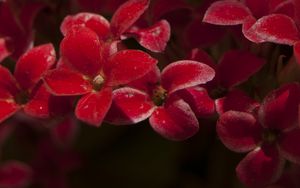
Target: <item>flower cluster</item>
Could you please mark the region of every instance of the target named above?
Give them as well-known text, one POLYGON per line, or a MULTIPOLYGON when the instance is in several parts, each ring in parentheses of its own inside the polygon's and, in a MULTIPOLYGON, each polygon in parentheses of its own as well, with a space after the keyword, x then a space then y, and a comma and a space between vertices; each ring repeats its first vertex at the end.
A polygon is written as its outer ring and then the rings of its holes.
MULTIPOLYGON (((246 187, 255 188, 286 187, 290 176, 299 173, 296 165, 300 165, 300 87, 300 1, 256 0, 205 0, 196 7, 183 0, 160 0, 96 1, 70 0, 68 5, 44 1, 39 2, 8 0, 0 1, 0 156, 7 140, 14 134, 20 134, 26 145, 34 145, 35 149, 31 151, 32 161, 20 160, 1 160, 0 169, 0 188, 24 188, 32 184, 44 187, 68 187, 66 176, 71 171, 80 167, 83 159, 73 149, 73 144, 79 133, 79 123, 97 128, 104 124, 123 126, 148 122, 152 129, 164 138, 173 141, 182 141, 193 137, 206 122, 213 122, 219 140, 230 150, 241 153, 249 153, 237 164, 236 173, 238 178, 246 187), (69 11, 59 23, 60 37, 56 43, 45 37, 35 24, 41 21, 37 16, 56 10, 60 7, 84 11, 69 11), (104 15, 111 15, 109 21, 104 15)), ((288 187, 297 187, 300 183, 296 178, 288 187)), ((46 15, 50 24, 55 18, 46 15)))

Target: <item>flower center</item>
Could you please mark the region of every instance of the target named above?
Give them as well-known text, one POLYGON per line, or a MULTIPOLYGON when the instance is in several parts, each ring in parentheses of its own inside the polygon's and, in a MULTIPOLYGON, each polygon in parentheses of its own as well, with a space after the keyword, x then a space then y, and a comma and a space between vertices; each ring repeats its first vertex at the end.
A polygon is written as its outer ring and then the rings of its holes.
POLYGON ((93 87, 94 90, 99 91, 102 87, 104 82, 104 78, 100 75, 98 75, 93 79, 92 83, 93 87))
POLYGON ((154 103, 158 106, 161 106, 164 102, 167 96, 167 92, 162 86, 158 85, 153 91, 152 99, 154 103))
POLYGON ((27 91, 20 91, 15 97, 15 102, 20 105, 26 104, 29 100, 29 95, 27 91))
POLYGON ((272 144, 276 142, 279 136, 279 131, 275 130, 265 130, 262 135, 262 138, 264 142, 268 144, 272 144))

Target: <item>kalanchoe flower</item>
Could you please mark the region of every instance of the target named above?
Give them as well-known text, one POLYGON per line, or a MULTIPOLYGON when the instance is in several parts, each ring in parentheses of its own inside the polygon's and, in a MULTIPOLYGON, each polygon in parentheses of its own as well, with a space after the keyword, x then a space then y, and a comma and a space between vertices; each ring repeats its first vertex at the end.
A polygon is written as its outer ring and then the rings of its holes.
POLYGON ((18 161, 8 161, 6 162, 0 166, 0 187, 3 188, 24 188, 28 186, 31 181, 33 173, 31 167, 26 164, 23 163, 18 161))
POLYGON ((41 79, 45 72, 53 66, 55 62, 55 52, 53 46, 50 44, 46 44, 34 48, 22 55, 18 61, 15 68, 14 77, 9 70, 2 66, 0 68, 0 101, 1 105, 0 114, 0 123, 15 113, 21 108, 24 108, 24 112, 29 115, 36 117, 43 118, 49 117, 48 101, 50 94, 42 83, 40 83, 41 79))
POLYGON ((300 153, 298 145, 300 132, 298 121, 298 107, 300 103, 300 85, 295 83, 293 84, 285 85, 267 95, 258 110, 258 113, 254 112, 228 111, 222 114, 217 124, 217 132, 222 142, 230 149, 237 152, 250 152, 239 164, 236 169, 237 174, 240 180, 249 187, 258 187, 265 186, 277 180, 281 174, 284 164, 285 159, 298 164, 300 163, 300 153))
POLYGON ((130 36, 135 37, 140 44, 144 47, 150 50, 155 52, 159 52, 163 51, 170 37, 170 28, 169 24, 166 20, 162 20, 153 25, 148 28, 142 28, 134 27, 134 29, 130 29, 133 25, 136 22, 149 6, 149 0, 130 0, 121 5, 116 11, 113 16, 110 23, 106 20, 103 16, 91 13, 81 13, 71 16, 66 17, 61 25, 61 30, 64 36, 65 35, 74 28, 79 27, 86 27, 92 30, 97 33, 99 38, 106 43, 110 43, 130 36))
MULTIPOLYGON (((285 4, 278 3, 270 4, 270 11, 268 15, 265 15, 257 20, 247 6, 241 2, 229 0, 222 0, 214 3, 209 7, 204 17, 203 21, 209 23, 219 25, 236 25, 243 24, 243 33, 246 38, 255 43, 259 43, 267 41, 282 44, 293 45, 300 39, 299 32, 297 28, 296 24, 292 18, 288 15, 284 14, 284 12, 290 12, 288 11, 283 11, 283 6, 286 8, 285 4)), ((250 3, 250 1, 246 1, 246 4, 250 4, 251 8, 256 7, 251 5, 255 4, 257 7, 261 7, 261 2, 254 1, 254 3, 250 3)))
POLYGON ((36 16, 39 12, 45 5, 41 3, 31 2, 24 3, 22 7, 14 6, 14 0, 5 0, 0 2, 0 23, 2 26, 0 29, 0 36, 5 38, 1 38, 0 40, 6 40, 8 49, 7 49, 11 54, 14 59, 18 59, 22 54, 32 47, 34 34, 33 33, 33 23, 36 16), (15 13, 19 11, 19 14, 15 13), (18 10, 14 9, 18 8, 18 10))
POLYGON ((61 44, 61 54, 65 64, 69 64, 68 68, 62 67, 49 71, 45 77, 45 82, 52 94, 60 96, 85 95, 78 101, 75 112, 78 119, 99 127, 111 104, 112 90, 120 85, 126 84, 145 75, 147 73, 154 67, 157 61, 147 54, 138 50, 123 50, 115 53, 108 57, 102 55, 103 44, 96 33, 92 30, 85 27, 72 30, 66 35, 61 44))
MULTIPOLYGON (((201 114, 201 110, 199 110, 197 104, 190 106, 187 102, 195 102, 193 99, 186 102, 175 93, 188 88, 187 92, 193 96, 193 92, 197 93, 197 89, 192 87, 205 83, 213 79, 215 73, 213 69, 206 65, 195 61, 183 60, 181 61, 174 62, 164 68, 160 75, 157 69, 154 70, 144 77, 129 84, 133 88, 127 87, 118 89, 113 92, 113 101, 112 106, 106 117, 106 121, 113 124, 119 125, 136 123, 145 119, 150 116, 149 121, 153 129, 164 137, 171 140, 184 140, 194 135, 198 130, 199 126, 196 116, 193 111, 194 109, 201 114)), ((207 98, 205 94, 194 94, 195 98, 204 96, 207 98)), ((181 95, 187 95, 185 92, 181 95)))

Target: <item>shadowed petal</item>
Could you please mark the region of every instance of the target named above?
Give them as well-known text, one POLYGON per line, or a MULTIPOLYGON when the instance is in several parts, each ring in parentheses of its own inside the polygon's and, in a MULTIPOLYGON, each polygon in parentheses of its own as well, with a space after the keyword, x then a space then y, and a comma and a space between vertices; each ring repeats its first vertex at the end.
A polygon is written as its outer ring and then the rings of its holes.
POLYGON ((166 67, 164 69, 161 74, 161 83, 164 88, 170 93, 174 92, 178 90, 194 86, 201 84, 203 84, 213 79, 215 75, 215 73, 214 69, 213 69, 207 65, 196 61, 188 60, 184 60, 180 61, 177 61, 172 63, 166 67))
POLYGON ((78 28, 70 30, 62 41, 60 45, 60 49, 62 58, 67 62, 73 66, 76 70, 90 76, 94 76, 99 72, 102 65, 101 60, 101 48, 102 46, 98 36, 95 32, 88 28, 81 27, 83 28, 78 28))
POLYGON ((17 63, 16 66, 14 74, 16 79, 22 88, 25 90, 33 88, 46 72, 49 69, 54 65, 56 59, 55 52, 54 48, 52 44, 46 44, 33 48, 20 57, 20 58, 17 63))
POLYGON ((27 187, 30 182, 32 178, 33 173, 31 168, 28 165, 18 161, 9 161, 0 166, 0 187, 3 188, 18 188, 27 187))
POLYGON ((255 109, 258 107, 259 107, 259 103, 253 99, 246 95, 246 93, 240 90, 236 89, 231 91, 225 96, 225 97, 217 99, 215 101, 217 113, 221 114, 227 111, 231 110, 238 111, 247 112, 251 113, 255 109))
POLYGON ((85 94, 91 91, 92 90, 92 86, 88 80, 84 79, 83 75, 77 72, 72 71, 65 69, 55 69, 48 72, 44 77, 44 81, 47 87, 52 94, 57 95, 63 96, 74 95, 80 95, 85 94))
POLYGON ((145 52, 137 50, 123 50, 118 52, 111 56, 107 64, 105 62, 104 71, 106 78, 106 84, 111 86, 115 86, 123 84, 126 84, 141 77, 145 75, 153 69, 157 62, 157 60, 153 58, 145 52))
POLYGON ((19 89, 17 87, 17 83, 14 77, 8 69, 0 65, 0 98, 6 98, 7 94, 14 96, 19 92, 19 89), (4 95, 3 95, 4 93, 3 92, 7 93, 4 95))
POLYGON ((300 65, 300 42, 298 42, 294 44, 294 49, 293 47, 294 51, 294 54, 299 65, 300 65))
POLYGON ((270 92, 265 98, 259 109, 259 117, 262 124, 265 127, 282 130, 289 129, 289 128, 297 126, 298 122, 298 106, 300 103, 300 85, 296 83, 290 84, 285 85, 278 89, 270 92))
POLYGON ((166 138, 171 140, 178 141, 184 140, 189 138, 196 134, 199 128, 199 125, 196 117, 189 105, 182 100, 178 100, 171 104, 166 107, 159 107, 154 111, 149 120, 151 125, 154 130, 162 136, 166 138))
POLYGON ((300 138, 300 129, 298 128, 297 128, 290 131, 283 133, 280 137, 279 143, 280 149, 281 154, 287 159, 295 163, 300 164, 300 150, 299 146, 300 138))
POLYGON ((218 69, 219 77, 222 86, 229 88, 239 84, 240 83, 246 81, 247 79, 258 71, 259 71, 262 66, 266 63, 264 59, 260 58, 253 54, 247 51, 237 50, 232 50, 225 53, 220 61, 218 69))
POLYGON ((134 124, 142 121, 148 118, 152 113, 155 108, 155 106, 147 94, 138 90, 132 88, 126 87, 125 88, 121 88, 113 91, 113 99, 111 107, 106 117, 105 116, 105 121, 115 125, 123 125, 134 124))
POLYGON ((236 152, 246 152, 251 150, 255 148, 260 141, 260 139, 262 132, 262 127, 258 123, 255 117, 249 113, 234 111, 228 111, 221 115, 217 123, 217 132, 219 137, 225 146, 232 150, 236 152))
POLYGON ((236 169, 237 175, 243 183, 251 188, 263 187, 277 180, 280 176, 284 165, 284 161, 279 154, 276 148, 270 147, 272 148, 268 148, 262 147, 264 148, 258 148, 248 154, 238 165, 236 169))
POLYGON ((4 38, 0 38, 0 63, 7 57, 11 54, 11 52, 8 48, 7 44, 7 40, 4 38))
POLYGON ((111 105, 112 101, 112 92, 111 88, 105 88, 98 92, 93 92, 86 95, 81 98, 78 102, 75 111, 76 117, 82 121, 94 126, 99 127, 101 124, 111 105))
POLYGON ((15 103, 11 101, 1 100, 0 98, 0 107, 1 105, 0 112, 0 123, 1 123, 5 120, 12 116, 13 115, 18 111, 20 107, 15 103))
POLYGON ((115 37, 118 37, 123 33, 136 22, 138 18, 142 15, 149 5, 149 0, 129 0, 120 6, 114 14, 111 20, 111 31, 115 37))
POLYGON ((209 23, 219 25, 233 25, 242 24, 247 17, 251 15, 251 11, 243 4, 239 2, 235 1, 227 0, 223 0, 225 1, 219 1, 212 4, 207 10, 204 16, 203 21, 209 23))
POLYGON ((72 30, 72 28, 77 27, 86 27, 92 30, 96 33, 97 33, 100 39, 108 37, 110 26, 109 22, 102 16, 97 14, 85 12, 83 13, 79 13, 75 15, 65 17, 61 25, 60 29, 63 35, 66 36, 68 32, 72 30))

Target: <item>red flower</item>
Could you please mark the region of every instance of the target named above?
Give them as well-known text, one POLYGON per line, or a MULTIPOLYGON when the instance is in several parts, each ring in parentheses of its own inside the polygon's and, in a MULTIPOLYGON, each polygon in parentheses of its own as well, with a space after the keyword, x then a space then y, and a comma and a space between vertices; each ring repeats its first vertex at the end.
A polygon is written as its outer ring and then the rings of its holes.
POLYGON ((200 113, 202 112, 197 107, 200 102, 190 106, 188 103, 207 96, 200 89, 198 94, 198 89, 193 87, 207 82, 214 78, 214 70, 206 65, 195 61, 183 60, 172 63, 163 69, 161 75, 159 75, 159 71, 155 69, 144 77, 129 84, 128 85, 137 89, 127 87, 118 89, 113 92, 113 101, 112 106, 106 118, 107 121, 113 124, 119 125, 126 124, 131 124, 139 122, 149 117, 150 124, 154 130, 166 138, 173 140, 184 140, 194 135, 198 130, 199 126, 196 116, 193 111, 194 110, 200 113), (189 94, 195 97, 189 101, 184 101, 179 95, 187 95, 189 94), (177 93, 185 89, 187 89, 186 93, 177 93))
MULTIPOLYGON (((34 36, 32 27, 35 18, 38 13, 45 5, 41 3, 37 3, 29 2, 25 3, 21 6, 15 6, 15 2, 12 0, 5 0, 0 2, 0 23, 2 26, 0 29, 0 36, 1 36, 0 40, 6 40, 6 50, 9 51, 14 59, 17 59, 33 45, 33 38, 34 36), (18 12, 19 14, 15 13, 18 12)), ((3 47, 3 43, 1 42, 0 49, 4 48, 3 47)))
POLYGON ((290 84, 284 86, 279 89, 272 92, 266 97, 259 108, 258 113, 252 112, 254 113, 235 111, 228 111, 222 114, 217 124, 217 132, 222 142, 230 149, 237 152, 246 152, 251 151, 239 164, 236 169, 237 174, 241 181, 250 187, 258 187, 267 185, 277 180, 281 173, 284 163, 284 159, 300 164, 300 151, 298 146, 300 131, 298 121, 298 107, 300 103, 300 84, 290 84))
POLYGON ((47 86, 54 95, 64 96, 79 95, 84 95, 78 102, 76 108, 75 113, 78 119, 99 127, 111 104, 112 90, 120 85, 124 85, 143 76, 153 68, 157 62, 157 61, 147 54, 138 50, 123 50, 115 53, 108 58, 101 56, 101 53, 104 48, 101 41, 96 33, 90 29, 85 27, 82 27, 69 32, 63 40, 61 44, 61 52, 62 58, 68 66, 64 68, 62 67, 49 71, 45 77, 45 82, 47 86))
POLYGON ((130 0, 121 5, 116 11, 113 15, 110 24, 103 16, 91 13, 81 13, 71 16, 66 17, 61 25, 61 31, 65 36, 68 32, 77 27, 86 27, 96 32, 99 38, 106 43, 109 43, 118 40, 120 40, 121 36, 133 37, 137 38, 138 42, 144 47, 155 52, 160 52, 164 50, 166 44, 170 37, 170 28, 169 23, 165 20, 158 22, 152 26, 148 28, 139 28, 135 27, 132 29, 130 29, 133 25, 136 22, 149 6, 149 0, 130 0))
POLYGON ((0 102, 1 106, 0 113, 0 123, 6 119, 11 116, 21 108, 23 108, 26 114, 31 115, 35 117, 44 118, 49 117, 49 113, 48 102, 50 94, 46 89, 44 85, 40 83, 41 78, 44 74, 50 67, 54 65, 55 61, 55 52, 53 47, 50 43, 33 48, 21 56, 16 65, 14 76, 9 72, 9 70, 2 66, 0 66, 0 102))

